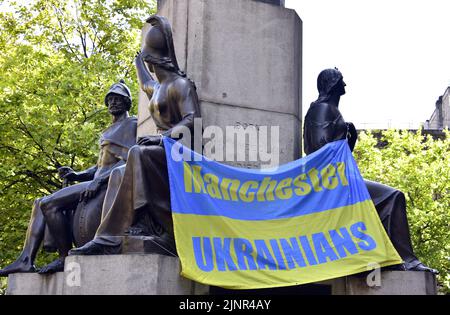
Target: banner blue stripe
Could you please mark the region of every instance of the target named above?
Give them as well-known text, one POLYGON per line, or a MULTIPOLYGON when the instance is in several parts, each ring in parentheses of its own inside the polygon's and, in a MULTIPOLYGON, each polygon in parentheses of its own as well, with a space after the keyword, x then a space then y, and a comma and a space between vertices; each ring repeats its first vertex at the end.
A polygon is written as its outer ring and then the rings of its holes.
POLYGON ((351 206, 361 202, 357 202, 353 204, 347 204, 333 208, 327 208, 321 207, 316 209, 312 208, 308 208, 302 209, 295 211, 293 208, 291 212, 279 213, 275 216, 271 213, 262 213, 258 211, 245 211, 245 213, 240 213, 234 209, 228 209, 228 212, 222 209, 221 211, 198 209, 193 210, 191 209, 185 210, 179 209, 172 212, 179 214, 187 214, 206 216, 218 216, 225 217, 231 219, 246 221, 269 221, 274 220, 294 218, 328 211, 333 211, 342 207, 351 206))
MULTIPOLYGON (((184 147, 180 147, 174 140, 165 138, 164 143, 167 157, 171 192, 171 206, 173 212, 183 214, 192 214, 210 216, 221 216, 241 220, 269 220, 289 218, 311 214, 351 205, 368 200, 370 197, 347 144, 345 140, 330 143, 311 155, 270 170, 253 170, 225 165, 207 159, 184 147), (337 170, 339 163, 345 163, 345 177, 348 182, 347 185, 343 185, 344 180, 337 175, 333 177, 339 178, 339 184, 332 189, 324 188, 324 178, 319 179, 319 186, 315 186, 311 178, 307 177, 304 182, 310 186, 311 192, 303 196, 298 196, 293 192, 295 187, 291 185, 287 188, 292 190, 292 198, 280 199, 275 196, 274 200, 257 201, 256 196, 252 202, 245 202, 239 197, 237 201, 225 200, 223 192, 216 186, 217 196, 211 196, 213 188, 207 186, 212 182, 205 181, 205 175, 211 174, 222 180, 226 178, 240 181, 239 190, 245 182, 254 181, 260 187, 265 178, 278 183, 288 178, 293 179, 302 174, 308 174, 313 170, 323 170, 331 165, 337 170), (189 156, 200 161, 185 161, 192 171, 194 167, 198 168, 204 191, 196 192, 191 187, 190 191, 185 186, 183 161, 175 160, 172 155, 172 148, 185 152, 189 156)), ((256 193, 257 188, 246 191, 252 193, 256 193)))

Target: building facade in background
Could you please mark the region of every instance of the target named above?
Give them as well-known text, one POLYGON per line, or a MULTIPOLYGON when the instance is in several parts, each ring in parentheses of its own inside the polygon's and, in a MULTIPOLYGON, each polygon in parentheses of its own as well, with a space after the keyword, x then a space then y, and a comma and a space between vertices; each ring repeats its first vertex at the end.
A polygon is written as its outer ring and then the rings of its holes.
POLYGON ((446 90, 444 94, 440 96, 436 102, 436 107, 430 119, 424 123, 424 129, 429 130, 441 130, 450 127, 450 85, 446 90))

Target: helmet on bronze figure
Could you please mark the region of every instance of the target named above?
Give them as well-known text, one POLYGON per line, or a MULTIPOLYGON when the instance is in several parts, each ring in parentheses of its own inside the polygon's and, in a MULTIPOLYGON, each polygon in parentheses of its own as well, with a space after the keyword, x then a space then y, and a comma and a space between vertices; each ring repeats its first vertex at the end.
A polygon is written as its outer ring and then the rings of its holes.
POLYGON ((164 17, 157 15, 152 15, 145 21, 151 24, 152 26, 145 36, 144 43, 142 50, 143 60, 152 66, 156 65, 165 68, 165 69, 183 76, 186 76, 179 68, 175 53, 171 27, 169 21, 164 17))
POLYGON ((130 90, 123 79, 122 78, 119 82, 112 85, 109 90, 105 97, 105 105, 109 106, 108 105, 108 97, 112 94, 120 95, 124 97, 127 101, 125 102, 127 102, 129 106, 128 110, 131 107, 132 99, 130 90))

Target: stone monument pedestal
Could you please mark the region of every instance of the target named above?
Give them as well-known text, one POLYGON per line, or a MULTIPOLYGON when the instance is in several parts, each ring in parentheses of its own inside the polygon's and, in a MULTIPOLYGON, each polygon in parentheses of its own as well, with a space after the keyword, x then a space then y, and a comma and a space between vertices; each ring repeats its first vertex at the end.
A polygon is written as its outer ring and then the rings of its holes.
POLYGON ((34 273, 25 273, 13 274, 9 276, 7 294, 12 295, 201 295, 209 293, 209 287, 194 282, 180 276, 180 264, 178 258, 151 254, 131 254, 129 255, 94 256, 71 256, 66 259, 65 271, 51 275, 41 275, 34 273))
POLYGON ((431 272, 401 271, 382 271, 380 274, 379 284, 375 282, 368 285, 367 280, 367 276, 348 276, 319 283, 331 286, 331 294, 334 295, 437 295, 437 285, 436 278, 431 272))
MULTIPOLYGON (((180 68, 196 83, 202 116, 202 124, 205 129, 211 126, 218 127, 224 133, 222 137, 205 136, 211 144, 224 147, 224 157, 226 163, 241 167, 257 168, 271 164, 259 154, 256 159, 240 159, 236 153, 238 145, 235 141, 235 133, 240 133, 254 129, 258 131, 257 136, 264 144, 268 138, 268 152, 276 151, 279 156, 279 161, 270 161, 276 164, 282 164, 301 158, 302 120, 302 21, 294 10, 283 8, 284 0, 191 0, 187 1, 171 0, 158 0, 158 14, 167 17, 172 26, 174 46, 180 68), (277 146, 272 147, 271 137, 277 146)), ((148 109, 149 100, 142 90, 139 97, 138 122, 138 136, 156 134, 156 128, 148 109)), ((257 153, 258 143, 250 143, 249 139, 243 145, 246 154, 257 153)), ((148 23, 143 30, 143 37, 149 29, 148 23)))
MULTIPOLYGON (((66 258, 65 271, 51 275, 41 275, 34 273, 25 273, 13 274, 9 276, 7 294, 12 295, 209 295, 210 287, 187 279, 180 276, 180 263, 178 258, 152 254, 128 254, 124 255, 98 256, 73 256, 66 258)), ((382 271, 380 281, 380 286, 368 286, 366 282, 366 276, 350 276, 326 281, 315 284, 315 288, 312 292, 305 286, 257 290, 269 294, 320 294, 343 295, 433 295, 437 294, 436 277, 430 273, 426 272, 382 271)), ((216 288, 211 293, 247 294, 246 290, 233 291, 216 288)))

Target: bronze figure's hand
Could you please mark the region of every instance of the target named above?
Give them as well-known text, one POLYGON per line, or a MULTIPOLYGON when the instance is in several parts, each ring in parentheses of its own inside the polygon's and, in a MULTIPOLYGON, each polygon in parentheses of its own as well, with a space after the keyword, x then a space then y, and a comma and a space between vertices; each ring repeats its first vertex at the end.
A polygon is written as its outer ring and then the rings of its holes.
POLYGON ((99 190, 102 184, 102 183, 100 180, 96 179, 94 179, 88 186, 85 191, 81 194, 80 200, 87 200, 93 198, 99 190))
POLYGON ((345 123, 347 124, 349 133, 352 137, 354 137, 358 134, 357 133, 356 129, 353 123, 349 122, 345 123))
POLYGON ((63 167, 58 168, 58 173, 60 178, 69 181, 76 181, 78 177, 78 175, 72 168, 65 166, 63 167))
POLYGON ((150 136, 140 137, 137 142, 138 145, 146 146, 157 145, 161 145, 162 143, 162 136, 160 135, 152 135, 150 136))
POLYGON ((347 125, 348 133, 347 137, 348 141, 351 150, 352 152, 354 148, 358 137, 357 131, 353 123, 349 122, 347 122, 346 125, 347 125))

